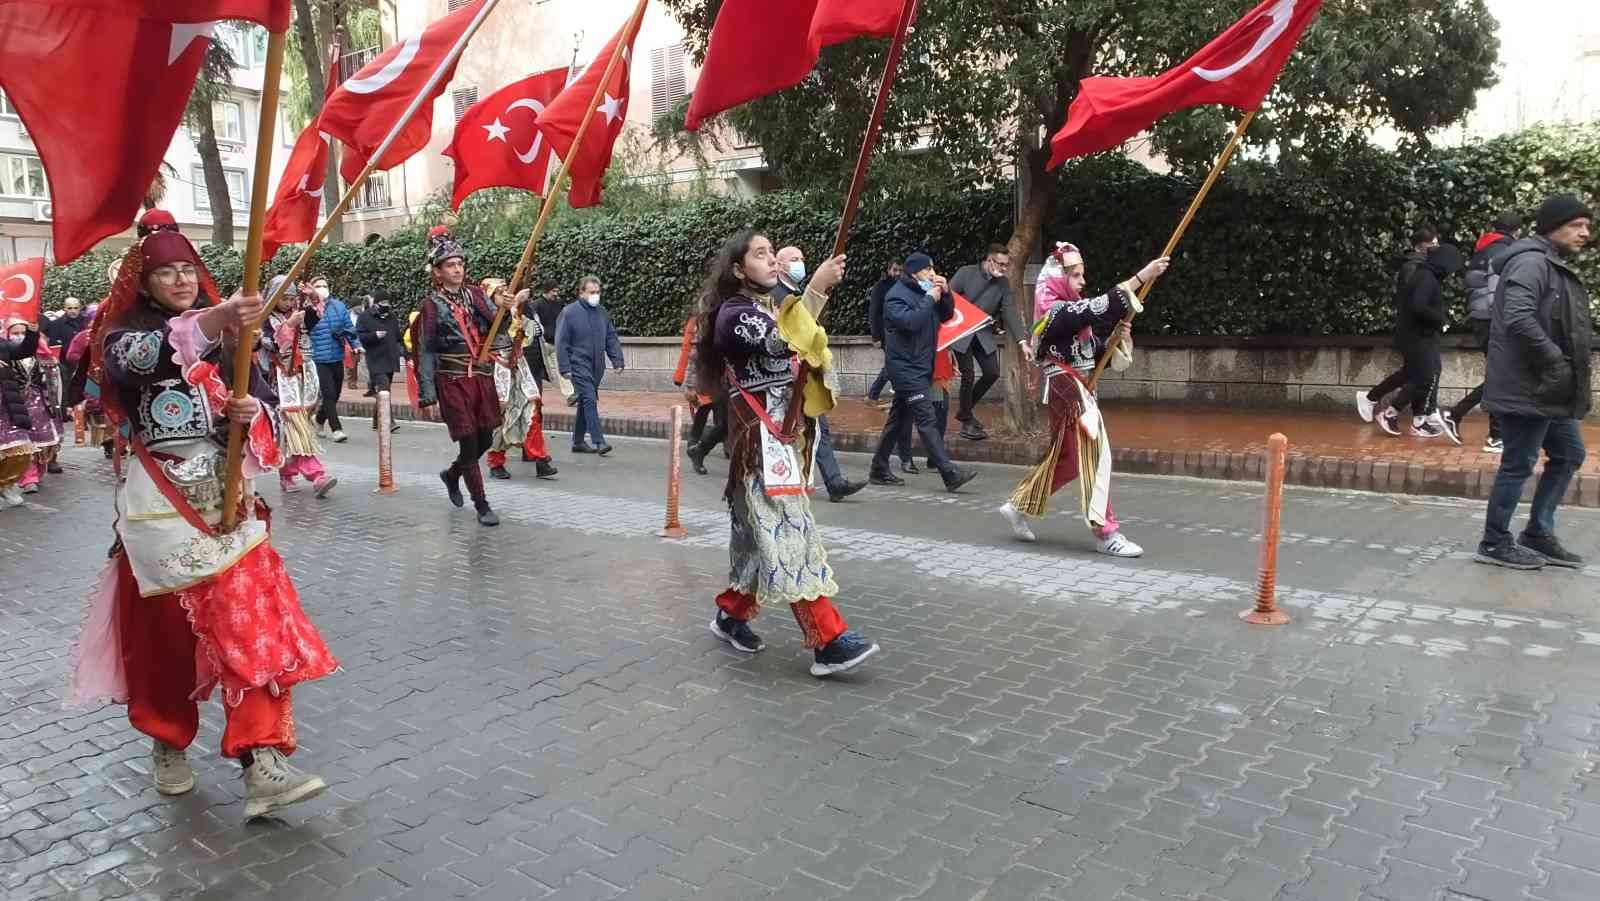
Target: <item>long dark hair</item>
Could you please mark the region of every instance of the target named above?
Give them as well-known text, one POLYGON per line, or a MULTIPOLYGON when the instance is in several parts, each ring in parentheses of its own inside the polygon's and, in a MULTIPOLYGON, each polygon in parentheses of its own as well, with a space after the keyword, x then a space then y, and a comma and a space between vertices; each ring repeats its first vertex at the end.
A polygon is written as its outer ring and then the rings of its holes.
POLYGON ((715 328, 720 308, 726 300, 744 293, 745 281, 735 273, 735 265, 742 262, 752 243, 762 233, 748 228, 735 234, 725 242, 710 264, 710 270, 699 296, 695 351, 696 383, 701 392, 712 393, 712 387, 723 384, 726 361, 716 344, 715 328))

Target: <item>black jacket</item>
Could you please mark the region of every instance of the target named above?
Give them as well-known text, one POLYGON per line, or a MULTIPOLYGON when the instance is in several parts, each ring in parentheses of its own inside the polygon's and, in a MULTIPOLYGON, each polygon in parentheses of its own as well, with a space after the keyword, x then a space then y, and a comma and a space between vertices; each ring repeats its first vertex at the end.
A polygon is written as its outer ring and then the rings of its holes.
POLYGON ((872 338, 879 343, 884 342, 884 306, 887 295, 890 290, 897 282, 896 278, 886 276, 876 284, 871 293, 868 315, 869 321, 869 331, 872 338))
POLYGON ((1453 244, 1441 244, 1419 261, 1408 261, 1403 270, 1408 276, 1397 285, 1395 300, 1396 319, 1395 330, 1395 347, 1404 349, 1416 346, 1420 342, 1436 342, 1443 331, 1448 319, 1443 297, 1443 279, 1460 271, 1463 264, 1461 252, 1453 244))
POLYGON ((995 353, 1001 344, 998 328, 1004 328, 1007 337, 1013 342, 1027 339, 1027 332, 1011 299, 1010 284, 1007 277, 992 278, 980 264, 973 264, 961 268, 950 280, 951 291, 959 293, 982 312, 991 317, 991 323, 984 328, 954 343, 951 348, 958 354, 967 354, 975 340, 985 356, 995 353))
POLYGON ((542 297, 532 303, 532 309, 543 327, 545 340, 553 344, 557 321, 566 303, 558 299, 553 300, 542 297))
POLYGON ((40 337, 38 331, 29 328, 21 342, 13 346, 8 339, 0 339, 0 415, 6 418, 14 428, 31 429, 31 416, 25 404, 25 392, 27 377, 22 367, 22 361, 34 357, 40 337))
POLYGON ((81 315, 72 319, 64 314, 54 320, 46 321, 42 329, 49 345, 65 349, 82 329, 88 325, 88 317, 81 315))
POLYGON ((398 373, 401 347, 401 329, 398 319, 391 310, 387 316, 381 318, 369 309, 359 314, 357 321, 357 332, 364 351, 369 373, 377 375, 398 373), (383 338, 378 336, 379 331, 384 332, 383 338))
POLYGON ((1494 301, 1483 406, 1492 414, 1563 419, 1586 417, 1592 405, 1592 357, 1594 337, 1590 298, 1573 268, 1543 236, 1520 239, 1508 250, 1494 301))
POLYGON ((924 292, 911 275, 903 275, 888 292, 884 303, 885 337, 885 369, 897 395, 907 397, 926 392, 931 385, 940 324, 954 317, 953 293, 947 289, 937 300, 924 292))

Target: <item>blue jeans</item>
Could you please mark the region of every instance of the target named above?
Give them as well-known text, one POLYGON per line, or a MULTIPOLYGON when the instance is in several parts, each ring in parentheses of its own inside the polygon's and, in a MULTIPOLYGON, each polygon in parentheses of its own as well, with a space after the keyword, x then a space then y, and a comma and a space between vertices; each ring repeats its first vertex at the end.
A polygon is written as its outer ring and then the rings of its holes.
POLYGON ((602 432, 600 415, 598 411, 598 390, 595 384, 587 380, 573 379, 573 383, 578 399, 572 436, 573 446, 578 447, 583 444, 585 433, 590 437, 592 446, 596 448, 604 446, 606 442, 602 432))
POLYGON ((1488 548, 1511 540, 1510 525, 1525 483, 1531 475, 1542 447, 1547 459, 1535 491, 1525 534, 1541 537, 1553 537, 1555 512, 1573 477, 1584 461, 1586 452, 1577 420, 1519 416, 1500 416, 1500 430, 1504 445, 1501 464, 1489 498, 1482 544, 1488 548))
POLYGON ((831 491, 843 487, 847 481, 837 461, 832 444, 828 421, 826 417, 819 417, 817 421, 817 437, 816 464, 820 470, 825 487, 831 491))

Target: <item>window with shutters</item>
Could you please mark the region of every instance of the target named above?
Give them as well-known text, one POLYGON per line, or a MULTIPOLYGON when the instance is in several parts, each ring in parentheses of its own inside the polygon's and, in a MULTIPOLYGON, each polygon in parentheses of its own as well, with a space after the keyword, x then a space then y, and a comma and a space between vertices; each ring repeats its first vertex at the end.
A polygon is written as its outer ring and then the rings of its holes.
POLYGON ((455 119, 458 123, 470 107, 478 101, 479 97, 478 86, 467 87, 454 89, 452 93, 455 119))
POLYGON ((681 44, 652 50, 652 119, 659 119, 687 94, 685 47, 681 44))

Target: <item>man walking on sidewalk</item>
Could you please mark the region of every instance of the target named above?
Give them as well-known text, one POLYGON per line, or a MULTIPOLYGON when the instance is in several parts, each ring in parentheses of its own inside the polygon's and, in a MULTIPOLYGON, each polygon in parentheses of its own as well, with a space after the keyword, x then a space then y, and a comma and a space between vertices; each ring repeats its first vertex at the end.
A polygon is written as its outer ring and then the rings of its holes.
POLYGON ((1448 319, 1443 298, 1443 280, 1461 270, 1464 263, 1461 253, 1452 243, 1429 248, 1420 264, 1403 266, 1404 278, 1398 285, 1395 300, 1396 319, 1394 343, 1404 362, 1402 370, 1364 396, 1358 395, 1358 404, 1364 417, 1371 411, 1368 405, 1378 402, 1397 375, 1405 385, 1375 419, 1381 428, 1391 435, 1400 435, 1400 411, 1409 405, 1413 412, 1410 436, 1424 438, 1446 436, 1458 446, 1461 442, 1454 423, 1442 417, 1437 405, 1438 382, 1442 369, 1440 339, 1448 319))
POLYGON ((333 442, 344 443, 347 439, 338 415, 338 403, 344 384, 346 349, 359 353, 361 347, 355 323, 346 305, 339 298, 330 296, 329 280, 320 276, 312 280, 312 303, 318 317, 310 335, 313 355, 321 391, 321 405, 313 418, 320 429, 331 430, 333 442))
POLYGON ((915 424, 933 466, 941 472, 947 490, 953 493, 976 476, 976 470, 959 468, 949 459, 928 393, 931 385, 940 324, 954 316, 954 301, 947 282, 935 272, 931 257, 919 252, 908 257, 901 280, 890 290, 885 303, 885 337, 886 367, 895 390, 894 402, 873 459, 869 477, 874 485, 902 485, 906 482, 889 470, 889 454, 915 424))
MULTIPOLYGON (((1399 319, 1403 314, 1405 288, 1414 270, 1424 264, 1428 252, 1440 244, 1438 233, 1432 226, 1422 225, 1412 231, 1412 250, 1401 259, 1395 282, 1396 330, 1396 344, 1399 342, 1399 319)), ((1402 368, 1390 374, 1369 391, 1357 392, 1356 403, 1358 414, 1364 422, 1374 422, 1377 405, 1390 395, 1408 383, 1408 373, 1403 360, 1402 368)), ((1397 425, 1394 430, 1384 429, 1392 434, 1399 434, 1397 425)))
POLYGON ((952 347, 957 356, 960 378, 960 394, 957 420, 962 423, 960 437, 979 442, 989 435, 976 416, 975 409, 1000 377, 1000 359, 1001 337, 1005 336, 1025 349, 1028 343, 1028 333, 1010 299, 1009 272, 1010 258, 1008 249, 1002 244, 990 244, 984 261, 960 269, 950 281, 950 288, 961 295, 990 318, 989 324, 982 329, 955 342, 952 347), (983 372, 974 382, 974 364, 983 372))
MULTIPOLYGON (((1478 349, 1487 357, 1492 313, 1491 309, 1506 252, 1513 244, 1522 225, 1521 217, 1510 211, 1498 216, 1477 242, 1474 254, 1466 266, 1467 312, 1478 349)), ((1459 433, 1460 425, 1467 414, 1482 401, 1485 386, 1481 384, 1465 396, 1446 415, 1453 428, 1459 433)), ((1483 448, 1485 453, 1501 453, 1503 446, 1497 420, 1491 414, 1489 432, 1483 448)))
POLYGON ((601 305, 601 282, 597 276, 584 277, 579 288, 579 301, 567 306, 558 318, 554 336, 560 375, 571 380, 577 395, 577 410, 572 435, 572 453, 608 455, 613 450, 603 435, 598 405, 598 389, 603 379, 607 361, 619 372, 624 371, 625 361, 621 344, 609 314, 601 305), (592 438, 592 443, 585 440, 585 432, 592 438))
POLYGON ((1490 415, 1499 418, 1504 447, 1500 468, 1489 498, 1483 535, 1474 560, 1515 569, 1538 569, 1546 564, 1579 569, 1585 561, 1564 548, 1555 534, 1555 511, 1587 454, 1578 423, 1591 410, 1593 326, 1589 295, 1570 262, 1589 241, 1594 217, 1590 208, 1570 193, 1549 197, 1537 210, 1536 234, 1516 242, 1507 252, 1493 308, 1484 404, 1490 415), (1547 459, 1533 497, 1527 526, 1514 542, 1510 530, 1513 514, 1542 447, 1547 459))
MULTIPOLYGON (((884 277, 874 287, 870 295, 869 308, 869 330, 875 346, 881 349, 884 345, 884 331, 883 308, 888 292, 899 279, 902 273, 900 261, 893 261, 888 264, 884 277)), ((869 387, 867 399, 874 403, 879 403, 882 392, 889 382, 887 368, 885 364, 869 387)))

